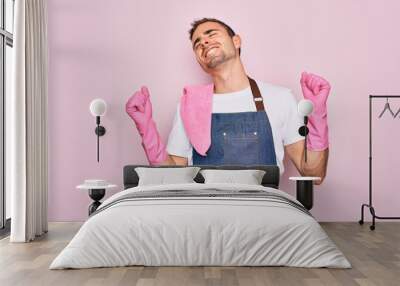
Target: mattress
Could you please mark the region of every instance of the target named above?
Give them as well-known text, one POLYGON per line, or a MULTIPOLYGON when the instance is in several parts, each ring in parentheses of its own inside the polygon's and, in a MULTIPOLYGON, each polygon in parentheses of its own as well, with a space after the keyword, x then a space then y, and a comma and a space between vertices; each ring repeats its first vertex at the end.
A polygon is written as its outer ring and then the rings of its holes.
POLYGON ((276 266, 311 267, 350 268, 350 263, 309 212, 292 196, 280 190, 256 185, 228 184, 207 184, 192 183, 186 184, 139 186, 120 192, 105 200, 99 208, 83 225, 71 241, 52 262, 50 269, 110 267, 137 265, 152 266, 276 266))

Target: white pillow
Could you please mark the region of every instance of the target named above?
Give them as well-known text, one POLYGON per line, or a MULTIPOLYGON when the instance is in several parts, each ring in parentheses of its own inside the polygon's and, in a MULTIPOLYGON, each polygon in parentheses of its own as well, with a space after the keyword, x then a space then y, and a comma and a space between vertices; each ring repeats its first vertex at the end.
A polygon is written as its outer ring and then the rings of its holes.
POLYGON ((158 168, 136 167, 135 170, 139 177, 138 186, 153 185, 176 184, 191 183, 195 183, 194 179, 201 168, 197 167, 187 167, 167 168, 169 167, 162 168, 158 168))
POLYGON ((206 183, 233 183, 244 184, 257 185, 261 185, 264 176, 266 172, 262 170, 250 170, 252 169, 244 170, 226 170, 210 169, 200 170, 200 174, 204 177, 206 183))

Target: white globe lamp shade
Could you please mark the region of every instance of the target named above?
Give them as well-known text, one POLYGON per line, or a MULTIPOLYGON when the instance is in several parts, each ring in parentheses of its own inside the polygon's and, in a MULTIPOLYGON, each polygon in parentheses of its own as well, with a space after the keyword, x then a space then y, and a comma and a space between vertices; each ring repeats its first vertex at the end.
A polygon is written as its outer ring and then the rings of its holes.
POLYGON ((302 117, 310 115, 313 111, 314 106, 313 105, 312 101, 306 99, 302 99, 298 104, 298 112, 302 117))
POLYGON ((107 106, 106 102, 102 99, 100 99, 98 98, 91 101, 90 106, 90 111, 93 116, 102 116, 105 114, 107 107, 107 106))

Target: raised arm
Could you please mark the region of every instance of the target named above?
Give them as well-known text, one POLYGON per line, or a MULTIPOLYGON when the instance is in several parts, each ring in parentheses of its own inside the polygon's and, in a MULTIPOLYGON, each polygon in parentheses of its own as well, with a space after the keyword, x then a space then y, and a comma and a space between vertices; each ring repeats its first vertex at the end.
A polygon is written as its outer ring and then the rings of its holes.
POLYGON ((142 87, 140 90, 135 92, 128 100, 126 104, 126 112, 131 117, 135 124, 138 131, 142 138, 142 145, 150 165, 187 165, 187 158, 171 155, 166 152, 166 147, 159 134, 155 123, 152 117, 152 105, 150 99, 150 95, 147 87, 142 87))

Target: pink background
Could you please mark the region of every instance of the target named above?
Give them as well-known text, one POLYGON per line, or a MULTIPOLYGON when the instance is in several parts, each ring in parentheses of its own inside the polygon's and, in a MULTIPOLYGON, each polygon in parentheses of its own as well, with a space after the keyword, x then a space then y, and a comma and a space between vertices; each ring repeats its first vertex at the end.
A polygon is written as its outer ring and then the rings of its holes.
MULTIPOLYGON (((166 140, 170 130, 177 103, 184 84, 208 82, 208 78, 200 68, 194 58, 187 32, 193 19, 208 17, 216 17, 228 23, 243 38, 242 59, 249 74, 256 79, 290 87, 298 99, 302 98, 299 82, 300 73, 304 70, 319 74, 329 79, 333 87, 329 100, 330 154, 328 173, 324 184, 316 187, 313 213, 319 221, 355 221, 359 219, 360 204, 368 199, 368 94, 400 94, 400 38, 398 34, 400 1, 346 0, 327 1, 315 0, 299 1, 293 0, 271 1, 210 1, 159 1, 53 0, 48 2, 49 74, 49 221, 80 221, 87 218, 87 207, 90 203, 87 193, 74 188, 86 178, 104 178, 122 187, 122 169, 125 164, 147 164, 136 129, 124 110, 126 99, 143 84, 150 87, 155 119, 162 137, 166 140), (102 122, 108 131, 100 142, 101 153, 100 164, 96 160, 95 120, 89 112, 89 104, 93 98, 102 98, 108 102, 108 111, 102 122)), ((385 102, 381 100, 376 103, 374 113, 374 184, 375 204, 379 215, 399 215, 400 191, 397 187, 400 161, 399 132, 400 118, 392 119, 387 117, 377 121, 377 117, 385 102)), ((294 194, 295 186, 287 177, 298 174, 291 162, 286 160, 286 170, 280 188, 294 194)), ((400 100, 391 100, 395 112, 400 106, 400 100)))

